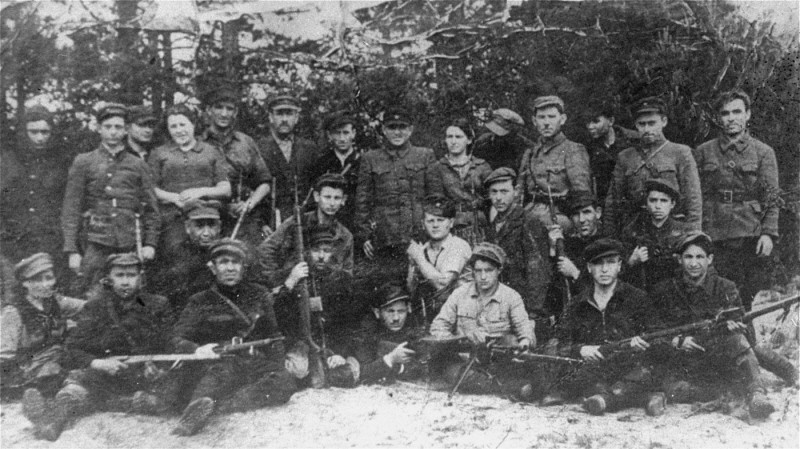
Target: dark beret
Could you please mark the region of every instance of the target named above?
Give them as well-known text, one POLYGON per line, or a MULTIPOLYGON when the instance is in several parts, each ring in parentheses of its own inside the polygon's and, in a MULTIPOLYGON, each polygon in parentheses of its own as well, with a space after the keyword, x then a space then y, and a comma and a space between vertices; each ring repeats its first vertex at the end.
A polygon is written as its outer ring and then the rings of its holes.
POLYGON ((587 262, 591 263, 603 257, 615 255, 621 256, 624 252, 622 243, 617 240, 608 238, 601 238, 588 245, 584 251, 584 257, 587 262))

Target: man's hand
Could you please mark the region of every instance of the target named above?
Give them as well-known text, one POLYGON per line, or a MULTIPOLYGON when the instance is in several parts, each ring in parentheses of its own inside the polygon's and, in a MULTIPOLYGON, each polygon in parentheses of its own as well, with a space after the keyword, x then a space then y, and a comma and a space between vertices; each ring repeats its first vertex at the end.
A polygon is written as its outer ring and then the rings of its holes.
POLYGON ((412 240, 409 245, 407 249, 407 254, 413 261, 417 262, 424 259, 424 246, 416 241, 412 240))
POLYGON ((251 208, 249 201, 238 201, 229 205, 229 210, 233 216, 240 216, 245 213, 249 212, 251 208))
POLYGON ((204 188, 190 188, 183 191, 179 193, 179 200, 183 202, 183 203, 187 203, 191 201, 196 201, 202 199, 204 195, 204 188))
POLYGON ((524 352, 530 349, 531 343, 529 339, 527 338, 523 338, 518 341, 518 343, 517 347, 520 352, 524 352))
POLYGON ((415 354, 416 352, 406 347, 409 342, 403 342, 396 347, 390 352, 383 357, 386 364, 391 367, 404 364, 409 363, 411 359, 415 354))
POLYGON ((705 352, 704 348, 695 342, 693 336, 686 336, 681 343, 680 338, 682 337, 677 337, 673 338, 672 342, 672 346, 676 349, 685 351, 692 352, 698 351, 705 352))
POLYGON ((766 257, 770 255, 773 249, 773 242, 771 236, 767 235, 762 235, 757 242, 756 253, 758 256, 762 256, 766 257))
POLYGON ((637 246, 633 251, 628 261, 628 266, 633 266, 637 264, 647 262, 649 259, 649 254, 647 246, 637 246))
POLYGON ((556 242, 561 239, 564 239, 563 235, 563 231, 560 225, 555 224, 548 227, 548 233, 550 252, 550 256, 553 257, 556 255, 555 250, 556 246, 556 242))
POLYGON ((565 277, 571 278, 576 280, 580 277, 580 272, 576 265, 568 258, 564 256, 559 258, 556 266, 560 274, 565 277))
POLYGON ((728 331, 736 333, 743 333, 747 331, 747 325, 743 323, 738 321, 728 320, 726 324, 728 331))
POLYGON ((220 357, 218 353, 213 350, 219 345, 215 343, 211 343, 201 346, 196 349, 194 354, 200 357, 209 358, 218 358, 220 357))
POLYGON ((630 343, 630 347, 636 351, 644 351, 650 347, 650 344, 648 343, 640 337, 636 336, 631 339, 630 343))
POLYGON ((374 248, 371 241, 369 240, 368 240, 364 243, 363 248, 364 254, 368 257, 366 258, 372 259, 374 256, 374 248))
POLYGON ((101 371, 113 376, 117 375, 120 370, 126 369, 129 366, 123 362, 119 360, 113 359, 94 359, 90 364, 90 368, 99 371, 101 371))
POLYGON ((466 336, 471 343, 478 345, 482 345, 486 343, 486 338, 488 337, 488 333, 484 329, 475 327, 476 328, 466 334, 466 336))
POLYGON ((590 346, 582 346, 580 350, 580 354, 583 359, 587 361, 594 362, 598 362, 605 359, 602 354, 599 350, 600 346, 590 346))
POLYGON ((334 369, 338 367, 342 366, 346 364, 346 361, 342 356, 338 355, 333 355, 329 357, 328 357, 326 361, 327 365, 329 369, 334 369))
POLYGON ((151 246, 143 246, 142 249, 142 258, 146 261, 153 260, 155 256, 155 248, 151 246))
POLYGON ((68 265, 71 270, 77 274, 78 274, 81 266, 82 256, 78 253, 70 253, 68 257, 68 265))
POLYGON ((289 276, 284 284, 290 291, 304 278, 308 277, 309 271, 309 267, 307 262, 303 261, 294 266, 289 276))

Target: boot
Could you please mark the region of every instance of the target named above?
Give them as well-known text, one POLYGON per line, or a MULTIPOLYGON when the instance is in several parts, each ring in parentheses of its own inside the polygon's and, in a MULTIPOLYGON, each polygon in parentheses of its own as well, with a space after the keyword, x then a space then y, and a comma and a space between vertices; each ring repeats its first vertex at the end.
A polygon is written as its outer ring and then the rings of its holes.
POLYGON ((565 402, 564 398, 564 394, 559 390, 551 390, 543 397, 540 403, 540 406, 543 407, 561 405, 565 402))
POLYGON ((326 387, 326 379, 324 362, 322 358, 322 354, 310 354, 309 355, 309 375, 308 375, 310 386, 315 389, 321 389, 326 387))
POLYGON ((167 412, 169 408, 160 397, 154 395, 144 391, 138 391, 132 396, 130 407, 130 412, 135 414, 152 415, 159 415, 167 412))
POLYGON ((172 433, 179 436, 190 436, 196 434, 204 427, 214 410, 214 400, 208 397, 202 397, 192 401, 186 408, 179 420, 177 427, 173 429, 172 433))
POLYGON ((602 415, 606 411, 607 405, 607 395, 600 394, 596 394, 584 400, 583 404, 583 408, 588 412, 593 415, 602 415))
POLYGON ((36 434, 38 438, 44 439, 50 441, 56 441, 59 437, 68 422, 75 419, 85 412, 88 405, 88 391, 80 385, 74 384, 68 384, 56 394, 53 407, 47 415, 42 425, 36 429, 36 434))
POLYGON ((344 388, 352 388, 356 386, 360 372, 360 365, 357 360, 351 357, 347 357, 347 364, 336 368, 328 370, 328 382, 330 386, 344 388))
POLYGON ((798 370, 789 360, 768 347, 763 345, 753 347, 753 349, 759 364, 763 368, 771 372, 780 378, 789 386, 796 386, 798 382, 798 370))
POLYGON ((664 393, 660 392, 650 393, 647 395, 645 409, 647 416, 660 416, 665 413, 666 403, 666 398, 664 393))
POLYGON ((775 410, 773 405, 769 401, 763 391, 759 390, 755 390, 749 395, 748 404, 750 416, 757 419, 765 419, 775 410))
POLYGON ((45 419, 49 407, 41 393, 36 388, 30 388, 25 390, 22 401, 22 414, 33 424, 35 428, 40 426, 45 423, 45 419))

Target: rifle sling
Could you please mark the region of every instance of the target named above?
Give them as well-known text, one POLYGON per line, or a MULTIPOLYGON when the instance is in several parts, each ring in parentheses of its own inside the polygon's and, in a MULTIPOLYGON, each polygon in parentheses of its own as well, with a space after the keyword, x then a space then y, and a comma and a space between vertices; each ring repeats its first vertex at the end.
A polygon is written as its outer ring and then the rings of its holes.
POLYGON ((253 322, 233 301, 218 291, 217 287, 214 286, 210 289, 229 306, 236 314, 240 318, 247 324, 248 328, 253 326, 253 322))

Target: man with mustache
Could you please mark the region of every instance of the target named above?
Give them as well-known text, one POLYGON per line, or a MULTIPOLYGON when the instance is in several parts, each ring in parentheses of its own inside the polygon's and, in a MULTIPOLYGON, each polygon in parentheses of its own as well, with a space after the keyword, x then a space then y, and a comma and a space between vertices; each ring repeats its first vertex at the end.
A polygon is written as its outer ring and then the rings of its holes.
POLYGON ((668 141, 664 135, 664 129, 668 122, 666 105, 660 98, 648 97, 639 101, 632 110, 637 130, 640 138, 636 146, 626 149, 619 153, 612 182, 606 199, 604 225, 602 233, 608 236, 620 235, 623 228, 633 220, 642 207, 645 193, 644 182, 649 179, 660 178, 677 187, 681 200, 676 208, 675 215, 688 223, 691 229, 700 229, 702 214, 702 202, 697 165, 689 147, 668 141))

